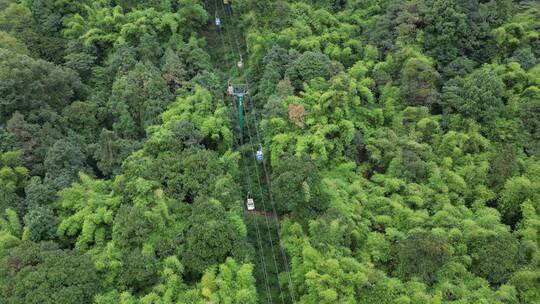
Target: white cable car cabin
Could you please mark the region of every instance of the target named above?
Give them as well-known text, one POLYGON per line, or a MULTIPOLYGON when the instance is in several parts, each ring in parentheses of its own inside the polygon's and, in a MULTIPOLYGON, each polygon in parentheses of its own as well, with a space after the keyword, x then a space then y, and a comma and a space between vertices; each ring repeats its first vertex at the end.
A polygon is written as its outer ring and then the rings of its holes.
POLYGON ((248 211, 252 211, 255 210, 255 206, 254 201, 252 198, 247 198, 246 204, 247 208, 248 211))
POLYGON ((219 17, 217 15, 215 18, 215 25, 219 27, 221 25, 221 21, 219 17))
POLYGON ((242 70, 244 66, 243 60, 241 58, 239 62, 238 60, 237 66, 238 70, 242 70))

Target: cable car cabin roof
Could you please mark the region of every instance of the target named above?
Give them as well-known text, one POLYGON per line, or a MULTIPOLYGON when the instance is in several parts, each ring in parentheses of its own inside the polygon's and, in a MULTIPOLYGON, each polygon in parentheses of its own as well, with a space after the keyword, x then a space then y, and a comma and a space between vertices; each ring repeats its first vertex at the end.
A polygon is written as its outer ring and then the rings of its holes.
POLYGON ((252 198, 248 198, 247 201, 246 206, 247 204, 247 209, 250 210, 250 211, 255 209, 255 205, 253 200, 252 198))

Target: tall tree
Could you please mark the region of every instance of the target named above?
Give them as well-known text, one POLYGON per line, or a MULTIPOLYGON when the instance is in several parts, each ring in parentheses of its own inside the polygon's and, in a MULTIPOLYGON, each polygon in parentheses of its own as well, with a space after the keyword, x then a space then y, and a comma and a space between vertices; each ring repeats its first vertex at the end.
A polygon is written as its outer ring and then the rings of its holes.
POLYGON ((81 84, 79 78, 73 71, 56 66, 46 61, 33 59, 25 55, 17 54, 4 49, 0 49, 0 80, 2 84, 0 87, 0 103, 2 107, 0 111, 0 122, 5 123, 16 110, 22 113, 30 113, 47 109, 51 109, 56 111, 60 111, 72 101, 79 91, 81 84))
POLYGON ((76 303, 90 303, 94 295, 100 290, 99 277, 93 264, 88 257, 75 251, 58 249, 56 245, 49 243, 38 244, 26 242, 2 254, 0 271, 2 275, 0 280, 2 287, 4 300, 8 303, 76 303))

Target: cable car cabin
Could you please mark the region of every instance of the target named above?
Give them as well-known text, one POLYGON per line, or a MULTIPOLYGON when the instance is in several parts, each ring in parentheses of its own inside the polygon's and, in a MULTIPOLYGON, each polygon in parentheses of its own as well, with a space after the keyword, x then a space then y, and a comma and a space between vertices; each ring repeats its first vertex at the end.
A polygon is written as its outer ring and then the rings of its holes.
POLYGON ((242 97, 249 94, 247 84, 234 84, 229 81, 228 80, 227 89, 227 95, 231 96, 242 97))
POLYGON ((227 5, 229 4, 229 0, 223 0, 223 2, 226 6, 227 5))
POLYGON ((259 149, 256 153, 256 160, 259 164, 260 163, 263 161, 263 154, 262 149, 259 149))
POLYGON ((216 16, 215 19, 215 23, 217 27, 218 25, 218 28, 221 24, 221 21, 219 17, 216 16))
POLYGON ((246 203, 247 209, 248 211, 252 211, 255 210, 255 206, 254 201, 252 198, 247 198, 247 202, 246 203))
POLYGON ((240 60, 239 62, 238 60, 237 67, 239 70, 242 70, 244 66, 243 61, 244 60, 240 60))

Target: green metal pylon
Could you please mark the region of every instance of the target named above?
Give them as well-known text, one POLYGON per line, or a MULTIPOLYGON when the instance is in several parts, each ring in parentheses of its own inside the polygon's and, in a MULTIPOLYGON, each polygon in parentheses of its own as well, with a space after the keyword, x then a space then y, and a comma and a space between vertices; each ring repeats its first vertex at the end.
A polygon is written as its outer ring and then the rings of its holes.
POLYGON ((240 134, 243 138, 244 120, 244 112, 243 108, 244 106, 243 102, 244 96, 245 93, 238 93, 236 95, 238 99, 239 122, 240 128, 240 134))

